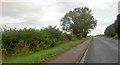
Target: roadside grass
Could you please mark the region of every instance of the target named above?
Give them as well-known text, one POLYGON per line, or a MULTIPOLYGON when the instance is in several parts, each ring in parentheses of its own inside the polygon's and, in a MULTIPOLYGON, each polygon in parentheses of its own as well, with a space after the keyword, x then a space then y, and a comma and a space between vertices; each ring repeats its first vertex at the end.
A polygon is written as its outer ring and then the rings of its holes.
POLYGON ((66 42, 59 45, 55 47, 48 49, 40 51, 30 54, 22 55, 23 56, 19 56, 15 57, 17 56, 14 57, 14 56, 7 59, 8 60, 3 60, 3 63, 41 63, 45 62, 49 59, 56 55, 61 53, 62 52, 67 50, 77 45, 82 43, 88 39, 90 38, 84 38, 80 40, 66 42))

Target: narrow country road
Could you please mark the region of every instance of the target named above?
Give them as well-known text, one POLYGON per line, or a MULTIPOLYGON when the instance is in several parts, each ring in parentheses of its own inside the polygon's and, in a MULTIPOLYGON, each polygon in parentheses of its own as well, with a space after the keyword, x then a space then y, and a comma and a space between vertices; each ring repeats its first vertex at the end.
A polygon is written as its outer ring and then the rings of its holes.
POLYGON ((100 37, 93 37, 92 39, 89 47, 85 57, 84 63, 118 63, 118 41, 113 39, 104 38, 100 37))
POLYGON ((118 41, 113 39, 106 38, 100 37, 94 37, 77 46, 62 54, 49 61, 48 63, 79 63, 77 64, 82 63, 118 63, 118 41), (86 50, 87 48, 87 52, 86 50))
POLYGON ((62 54, 49 61, 48 63, 79 63, 80 60, 84 54, 86 49, 87 49, 90 41, 90 39, 88 40, 83 43, 76 46, 62 54))

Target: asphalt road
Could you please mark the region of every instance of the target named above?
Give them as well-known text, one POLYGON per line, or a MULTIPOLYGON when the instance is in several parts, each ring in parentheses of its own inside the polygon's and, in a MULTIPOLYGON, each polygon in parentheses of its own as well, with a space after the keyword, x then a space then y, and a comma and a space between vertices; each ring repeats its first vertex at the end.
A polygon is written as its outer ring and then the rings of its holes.
POLYGON ((91 39, 88 40, 83 43, 78 45, 67 51, 56 57, 49 61, 47 62, 50 63, 71 63, 69 64, 74 63, 79 63, 80 60, 84 54, 85 51, 88 47, 90 40, 91 39))
POLYGON ((85 60, 84 58, 84 63, 118 63, 118 41, 113 39, 104 38, 100 37, 93 37, 90 43, 90 47, 89 45, 88 50, 86 53, 85 60))

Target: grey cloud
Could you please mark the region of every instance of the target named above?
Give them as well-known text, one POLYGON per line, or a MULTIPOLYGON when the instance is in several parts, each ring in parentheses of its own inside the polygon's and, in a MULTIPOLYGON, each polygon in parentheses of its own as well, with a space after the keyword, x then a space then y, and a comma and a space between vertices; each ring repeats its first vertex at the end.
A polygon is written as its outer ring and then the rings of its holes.
POLYGON ((106 18, 111 20, 112 18, 112 20, 116 18, 117 14, 116 12, 113 12, 109 10, 104 9, 106 10, 98 9, 92 12, 96 12, 94 13, 97 14, 98 17, 101 17, 106 19, 106 18), (115 16, 115 14, 116 14, 116 15, 115 16))
MULTIPOLYGON (((45 20, 41 21, 43 16, 47 17, 50 17, 51 16, 51 14, 54 15, 56 15, 58 12, 58 18, 60 15, 60 17, 64 16, 65 13, 69 11, 75 9, 73 8, 84 6, 88 6, 90 2, 90 0, 85 0, 85 1, 87 4, 84 3, 83 0, 78 1, 78 0, 51 0, 33 0, 33 2, 2 2, 2 13, 3 17, 7 16, 15 18, 21 19, 24 21, 22 22, 6 23, 8 25, 15 26, 13 25, 20 26, 21 26, 22 29, 22 26, 31 26, 35 27, 39 26, 38 27, 50 25, 56 25, 58 24, 59 26, 59 23, 56 22, 60 20, 55 20, 54 22, 54 16, 53 17, 53 19, 50 19, 50 20, 50 22, 48 18, 44 18, 44 17, 43 18, 45 20), (35 4, 34 1, 38 1, 38 4, 35 4), (49 15, 49 13, 51 13, 50 15, 50 16, 49 15), (51 12, 52 11, 53 11, 55 12, 51 12), (53 20, 52 22, 51 20, 52 20, 53 20), (44 21, 46 22, 43 22, 44 21)), ((113 8, 117 6, 116 5, 114 6, 112 5, 107 8, 108 9, 102 10, 102 8, 97 6, 93 6, 92 10, 93 9, 94 11, 93 12, 95 13, 96 17, 100 17, 106 19, 106 18, 111 20, 116 19, 116 15, 114 14, 117 14, 117 11, 114 11, 117 9, 113 8)), ((98 23, 98 25, 96 29, 95 30, 94 29, 92 33, 96 34, 99 33, 103 33, 103 26, 105 30, 105 27, 109 24, 113 22, 111 21, 107 21, 97 20, 101 23, 98 23)), ((103 5, 105 4, 101 5, 101 6, 105 6, 103 5)), ((96 4, 94 5, 99 5, 97 4, 96 4)))
POLYGON ((31 26, 42 25, 40 24, 28 21, 24 21, 26 22, 18 23, 20 25, 31 26))
MULTIPOLYGON (((45 24, 39 23, 39 24, 34 22, 24 21, 26 22, 14 23, 5 23, 4 25, 10 26, 11 27, 15 27, 24 26, 29 26, 27 27, 32 26, 41 26, 45 24)), ((23 27, 21 27, 21 28, 22 28, 23 27)))
POLYGON ((23 17, 21 16, 26 15, 32 13, 37 13, 41 11, 40 7, 34 7, 36 6, 28 2, 2 2, 2 16, 6 16, 19 17, 23 17))
POLYGON ((56 4, 55 2, 53 6, 56 6, 58 10, 59 13, 65 13, 69 11, 69 10, 73 10, 74 8, 79 7, 83 5, 81 2, 56 2, 56 4))
POLYGON ((8 17, 21 19, 24 21, 22 22, 18 23, 20 22, 8 23, 3 23, 9 25, 13 24, 14 25, 22 25, 31 26, 40 25, 38 23, 40 22, 37 17, 39 17, 43 14, 42 13, 40 6, 33 4, 35 3, 27 2, 2 2, 2 17, 5 18, 3 17, 8 17))
MULTIPOLYGON (((43 27, 45 27, 53 24, 45 24, 48 22, 44 23, 39 23, 26 21, 25 22, 17 23, 7 23, 2 26, 4 26, 5 25, 11 27, 16 27, 20 28, 29 27, 37 27, 39 29, 43 27)), ((57 24, 56 23, 56 25, 57 25, 57 24)), ((59 25, 58 24, 58 26, 59 26, 59 25)))

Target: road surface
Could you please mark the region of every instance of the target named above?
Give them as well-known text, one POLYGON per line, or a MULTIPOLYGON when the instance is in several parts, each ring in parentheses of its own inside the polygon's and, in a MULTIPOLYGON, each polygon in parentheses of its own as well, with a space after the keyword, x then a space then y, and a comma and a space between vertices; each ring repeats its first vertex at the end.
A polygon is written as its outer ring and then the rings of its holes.
POLYGON ((100 37, 93 37, 90 43, 90 45, 87 52, 86 51, 86 55, 85 58, 84 63, 118 63, 118 41, 113 39, 104 38, 100 37))
POLYGON ((85 51, 88 47, 90 39, 88 40, 83 43, 76 46, 62 54, 49 61, 48 63, 79 63, 79 61, 82 57, 84 55, 85 51))
POLYGON ((78 63, 76 64, 81 63, 118 63, 118 41, 113 39, 98 37, 92 37, 94 38, 90 39, 83 43, 77 46, 62 54, 49 61, 48 63, 78 63), (87 52, 86 50, 87 48, 87 52), (82 57, 82 61, 81 59, 82 57))

